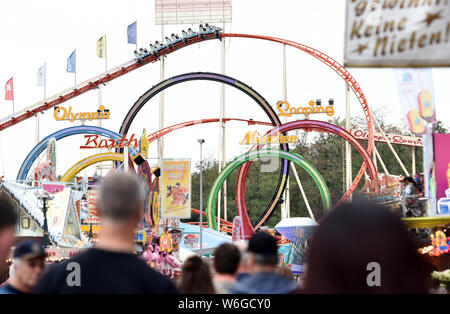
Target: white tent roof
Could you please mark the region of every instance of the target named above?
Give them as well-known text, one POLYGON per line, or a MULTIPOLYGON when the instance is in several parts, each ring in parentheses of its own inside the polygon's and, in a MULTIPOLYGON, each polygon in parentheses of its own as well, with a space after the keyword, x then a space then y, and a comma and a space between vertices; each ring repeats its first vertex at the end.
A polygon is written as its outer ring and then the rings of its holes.
POLYGON ((304 217, 296 217, 284 219, 278 223, 275 227, 277 231, 290 241, 297 245, 301 245, 311 237, 318 225, 315 221, 310 218, 304 217))
POLYGON ((299 227, 314 226, 318 226, 318 225, 315 221, 308 217, 295 217, 293 218, 288 218, 284 219, 278 223, 275 227, 275 228, 280 227, 299 227))
MULTIPOLYGON (((79 247, 83 241, 87 244, 88 240, 82 232, 81 232, 77 216, 72 192, 70 188, 65 188, 62 192, 55 194, 55 199, 48 203, 47 217, 49 234, 52 241, 58 245, 69 247, 79 247), (75 233, 80 236, 75 236, 71 234, 67 234, 66 230, 68 222, 75 225, 72 227, 80 231, 75 233)), ((7 182, 3 181, 0 185, 5 191, 13 197, 15 202, 42 228, 44 221, 44 216, 42 210, 42 202, 38 197, 36 192, 41 189, 14 182, 7 182)))

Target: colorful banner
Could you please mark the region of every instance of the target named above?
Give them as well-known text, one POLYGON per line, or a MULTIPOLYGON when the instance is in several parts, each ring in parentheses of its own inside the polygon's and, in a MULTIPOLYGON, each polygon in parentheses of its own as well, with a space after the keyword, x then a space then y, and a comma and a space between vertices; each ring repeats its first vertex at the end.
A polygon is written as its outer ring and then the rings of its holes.
POLYGON ((13 77, 11 77, 7 82, 5 86, 5 100, 10 100, 14 101, 13 83, 13 77))
POLYGON ((243 225, 242 219, 240 216, 236 216, 233 221, 232 232, 232 241, 241 241, 245 240, 244 230, 243 225))
POLYGON ((424 120, 428 122, 436 122, 435 111, 435 104, 432 73, 430 68, 422 69, 417 69, 409 68, 407 69, 399 69, 395 71, 398 90, 403 113, 403 118, 405 122, 409 127, 410 131, 418 135, 424 134, 425 129, 424 120))
POLYGON ((67 59, 66 72, 71 73, 76 73, 76 51, 75 49, 67 59))
POLYGON ((401 67, 420 66, 425 67, 450 65, 450 2, 442 0, 395 0, 385 1, 347 0, 346 17, 345 51, 344 66, 363 67, 401 67))
POLYGON ((190 233, 185 233, 183 234, 184 240, 184 246, 187 248, 198 248, 199 242, 199 233, 193 232, 188 232, 190 233))
POLYGON ((160 187, 159 185, 160 181, 159 177, 156 177, 153 182, 153 189, 151 193, 151 209, 152 221, 155 229, 153 233, 158 234, 159 233, 158 226, 159 226, 160 214, 160 187))
MULTIPOLYGON (((394 134, 385 133, 386 136, 390 143, 394 144, 412 146, 422 147, 423 143, 422 138, 413 136, 394 134)), ((368 140, 368 133, 369 132, 355 129, 351 129, 350 132, 356 139, 361 140, 368 140)), ((374 141, 379 142, 386 142, 382 134, 380 133, 374 133, 374 141)))
POLYGON ((127 42, 131 44, 136 44, 137 42, 137 21, 135 21, 135 22, 129 25, 128 24, 127 31, 127 42))
POLYGON ((450 134, 434 134, 434 146, 435 166, 436 188, 436 196, 438 201, 438 205, 437 210, 438 214, 450 214, 449 205, 450 207, 450 134))
POLYGON ((161 218, 175 218, 186 219, 191 217, 191 187, 190 164, 190 160, 185 159, 181 160, 163 159, 161 163, 162 172, 161 189, 161 218))
POLYGON ((37 85, 40 86, 45 86, 46 80, 46 62, 45 64, 41 66, 38 70, 37 75, 37 85))
POLYGON ((59 231, 62 233, 64 226, 64 220, 66 216, 66 212, 68 209, 68 204, 70 197, 71 190, 67 188, 62 191, 58 193, 53 194, 53 199, 48 201, 47 218, 48 222, 48 228, 51 232, 56 233, 59 231))
POLYGON ((98 216, 96 200, 97 196, 97 190, 92 189, 88 191, 87 195, 86 208, 87 210, 85 218, 81 220, 82 225, 83 224, 100 224, 102 219, 98 216))
POLYGON ((105 58, 106 56, 106 35, 103 36, 97 40, 97 50, 96 48, 97 57, 101 58, 105 58))

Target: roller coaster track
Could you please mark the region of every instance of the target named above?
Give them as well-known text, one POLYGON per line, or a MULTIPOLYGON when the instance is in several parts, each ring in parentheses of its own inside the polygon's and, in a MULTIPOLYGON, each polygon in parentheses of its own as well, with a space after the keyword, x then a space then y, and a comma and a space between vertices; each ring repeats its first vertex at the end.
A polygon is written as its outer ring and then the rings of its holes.
MULTIPOLYGON (((156 62, 159 58, 178 50, 196 43, 217 38, 215 34, 208 34, 201 37, 199 36, 193 37, 175 44, 171 48, 167 47, 160 51, 157 56, 153 55, 149 55, 139 60, 133 59, 121 65, 115 67, 99 75, 80 83, 75 86, 19 111, 0 120, 0 131, 12 126, 29 118, 43 111, 47 110, 97 87, 102 84, 106 83, 130 72, 147 64, 156 62)), ((315 49, 302 44, 280 38, 257 35, 241 34, 222 34, 221 32, 219 39, 235 37, 242 38, 249 38, 265 40, 276 42, 294 47, 307 53, 320 60, 331 68, 342 78, 343 78, 355 94, 362 107, 368 123, 368 128, 369 134, 367 151, 371 153, 373 145, 373 124, 369 108, 365 97, 359 85, 350 73, 334 59, 315 49)))
MULTIPOLYGON (((53 96, 19 111, 0 120, 0 131, 12 126, 75 97, 128 73, 149 63, 154 63, 162 57, 187 46, 200 42, 213 39, 219 39, 236 37, 237 38, 257 39, 275 42, 290 46, 306 52, 328 66, 340 76, 354 93, 362 107, 368 126, 368 138, 367 153, 371 154, 374 142, 373 135, 374 129, 370 110, 365 97, 359 85, 350 73, 341 65, 337 61, 318 50, 308 46, 288 40, 279 38, 258 35, 242 34, 218 34, 211 33, 197 36, 182 40, 172 45, 168 45, 155 54, 149 54, 139 59, 134 59, 116 67, 53 96)), ((367 166, 364 162, 352 184, 352 187, 346 194, 352 193, 356 185, 362 177, 367 166)), ((242 167, 237 180, 241 182, 245 180, 245 172, 242 167)))
MULTIPOLYGON (((127 134, 135 118, 140 111, 152 98, 157 96, 162 91, 172 86, 191 81, 206 80, 226 84, 244 93, 256 102, 260 108, 264 111, 273 126, 281 126, 282 124, 277 114, 273 108, 264 98, 264 97, 251 87, 243 82, 231 77, 216 73, 202 72, 191 73, 183 74, 172 77, 160 82, 152 87, 139 97, 137 101, 132 106, 125 117, 121 125, 119 132, 121 134, 127 134)), ((276 207, 279 202, 280 197, 285 187, 289 172, 289 161, 286 159, 282 161, 279 178, 276 190, 271 200, 265 210, 263 215, 270 214, 276 207)), ((289 151, 288 143, 280 143, 280 148, 285 151, 289 151)), ((115 151, 121 154, 124 150, 119 148, 115 151)), ((262 215, 257 221, 262 223, 262 215)), ((240 177, 240 180, 245 180, 245 177, 240 177)), ((245 103, 245 105, 251 105, 251 103, 245 103)))
MULTIPOLYGON (((211 118, 207 119, 194 120, 185 122, 170 126, 157 131, 149 135, 148 134, 148 139, 149 143, 150 143, 167 134, 178 129, 191 126, 198 125, 198 124, 215 123, 220 122, 220 118, 211 118)), ((252 120, 233 118, 224 118, 221 120, 225 123, 231 121, 235 121, 246 122, 250 125, 262 125, 269 126, 273 127, 272 123, 252 120)))
MULTIPOLYGON (((226 166, 219 174, 212 185, 208 198, 206 212, 209 227, 217 230, 217 225, 215 219, 216 215, 217 197, 223 183, 233 170, 250 161, 261 158, 269 157, 286 159, 302 167, 313 179, 319 190, 321 196, 323 208, 327 211, 331 206, 330 193, 324 180, 318 171, 300 155, 282 150, 274 150, 257 150, 249 152, 237 157, 226 166)), ((246 224, 244 220, 244 229, 247 225, 248 230, 244 230, 244 235, 251 235, 251 224, 246 224)), ((261 220, 266 220, 271 213, 265 213, 265 215, 261 220)), ((277 197, 281 196, 282 191, 279 191, 277 197)), ((248 219, 248 216, 240 216, 245 217, 248 219)))
MULTIPOLYGON (((221 218, 220 219, 220 227, 221 225, 220 231, 223 232, 232 233, 232 231, 233 223, 228 221, 221 218)), ((197 209, 191 208, 191 212, 199 215, 200 213, 201 212, 197 209)), ((189 224, 198 226, 201 224, 198 222, 187 222, 187 224, 189 224)), ((203 227, 207 228, 208 227, 208 223, 205 219, 203 222, 203 227)), ((202 216, 206 217, 206 211, 202 211, 203 215, 202 216)), ((215 217, 216 219, 217 222, 217 217, 215 217)))
MULTIPOLYGON (((49 141, 53 138, 57 141, 64 138, 75 135, 82 134, 95 134, 103 136, 109 138, 113 139, 118 140, 122 137, 119 133, 106 129, 100 127, 92 126, 75 126, 59 130, 49 135, 40 141, 29 153, 23 162, 18 172, 16 180, 21 181, 25 181, 27 178, 31 167, 34 162, 38 157, 46 148, 49 141)), ((140 154, 138 150, 131 146, 130 151, 131 159, 136 159, 140 154)))
POLYGON ((42 101, 36 103, 30 106, 4 118, 0 120, 0 131, 12 126, 42 112, 58 105, 64 102, 87 92, 96 88, 100 85, 111 81, 128 73, 149 63, 153 63, 159 60, 160 57, 195 43, 203 41, 218 38, 213 34, 208 34, 202 38, 198 36, 188 39, 187 43, 183 41, 174 45, 171 50, 167 47, 159 52, 158 56, 149 55, 139 61, 135 59, 133 59, 121 65, 115 67, 103 73, 85 81, 63 91, 42 101))
MULTIPOLYGON (((301 120, 286 123, 267 132, 266 135, 274 135, 279 132, 284 133, 289 131, 302 129, 308 131, 323 131, 334 134, 339 136, 351 144, 356 149, 363 159, 365 165, 367 165, 370 178, 376 182, 378 181, 376 168, 370 156, 370 155, 360 142, 348 131, 338 126, 326 122, 314 120, 301 120)), ((245 202, 245 180, 238 180, 236 187, 236 202, 238 214, 242 218, 244 227, 244 233, 248 236, 248 232, 252 232, 260 227, 263 222, 270 216, 270 212, 265 213, 256 223, 253 228, 251 224, 248 215, 248 213, 245 202)), ((346 201, 356 187, 359 181, 354 180, 351 187, 342 197, 335 206, 335 207, 346 201)), ((250 168, 251 160, 241 167, 240 173, 244 179, 246 178, 250 168)), ((252 147, 250 151, 260 149, 265 145, 259 144, 252 147)))

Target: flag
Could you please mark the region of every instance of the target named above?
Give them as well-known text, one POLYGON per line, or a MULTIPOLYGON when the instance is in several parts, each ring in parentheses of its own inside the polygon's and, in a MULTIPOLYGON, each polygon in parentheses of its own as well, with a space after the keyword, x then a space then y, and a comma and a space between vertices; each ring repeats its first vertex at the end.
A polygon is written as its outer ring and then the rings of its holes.
POLYGON ((39 68, 39 69, 37 73, 37 85, 40 86, 45 86, 46 78, 46 63, 39 68))
POLYGON ((97 41, 97 56, 100 58, 105 58, 106 56, 106 34, 99 39, 97 41))
POLYGON ((135 21, 135 22, 131 24, 127 27, 127 31, 128 43, 132 44, 136 44, 137 42, 137 21, 135 21))
POLYGON ((67 61, 67 65, 66 72, 71 73, 75 73, 76 71, 76 51, 75 49, 69 57, 68 57, 67 61))
POLYGON ((13 84, 13 77, 11 77, 7 82, 5 86, 5 100, 10 100, 14 101, 13 84))

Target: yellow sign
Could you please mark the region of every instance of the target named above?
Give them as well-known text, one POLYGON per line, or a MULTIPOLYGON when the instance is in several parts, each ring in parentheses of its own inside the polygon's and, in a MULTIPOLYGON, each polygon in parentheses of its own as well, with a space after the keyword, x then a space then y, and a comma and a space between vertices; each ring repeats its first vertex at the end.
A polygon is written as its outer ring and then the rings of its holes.
POLYGON ((56 107, 54 111, 54 116, 55 120, 59 121, 66 120, 72 122, 76 120, 90 120, 109 119, 110 117, 110 111, 103 106, 100 106, 96 112, 78 112, 76 113, 72 112, 72 106, 67 109, 64 107, 56 107))
POLYGON ((141 137, 140 142, 139 149, 140 147, 140 152, 146 159, 148 158, 149 142, 146 134, 146 130, 144 127, 143 132, 143 133, 141 137))
POLYGON ((315 101, 311 100, 309 102, 309 107, 291 107, 288 101, 279 101, 277 104, 278 116, 285 116, 289 117, 293 114, 304 114, 307 119, 309 114, 325 113, 329 116, 334 116, 334 109, 333 105, 324 106, 320 105, 316 105, 315 101), (283 109, 283 104, 286 105, 283 109))
POLYGON ((291 136, 287 135, 285 136, 278 132, 276 136, 268 135, 262 136, 259 132, 255 131, 251 132, 252 131, 248 131, 245 135, 243 139, 239 142, 241 145, 262 144, 269 144, 278 143, 276 144, 285 143, 295 143, 297 140, 297 136, 291 136))
POLYGON ((162 172, 161 189, 161 218, 191 218, 191 187, 190 164, 190 160, 179 160, 163 159, 161 165, 162 172))

